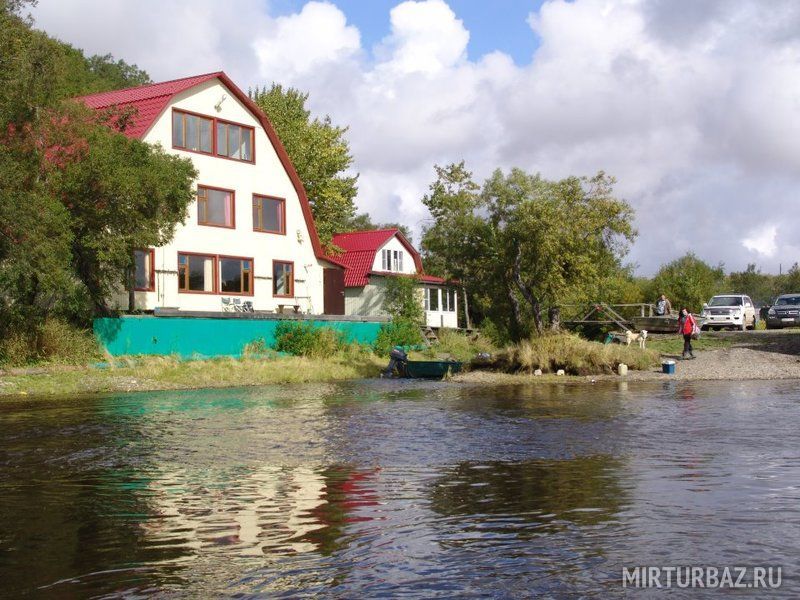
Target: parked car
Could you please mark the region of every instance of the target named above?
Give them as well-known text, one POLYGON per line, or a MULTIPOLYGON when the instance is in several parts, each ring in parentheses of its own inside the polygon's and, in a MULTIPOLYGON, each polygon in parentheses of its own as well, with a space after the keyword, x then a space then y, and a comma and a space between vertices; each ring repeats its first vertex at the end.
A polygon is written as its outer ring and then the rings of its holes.
POLYGON ((778 297, 772 306, 767 310, 766 325, 768 329, 777 329, 787 327, 795 327, 800 326, 800 294, 785 294, 778 297))
POLYGON ((757 317, 754 305, 750 297, 742 294, 726 294, 714 296, 705 304, 701 314, 705 319, 703 329, 713 329, 730 328, 744 330, 748 328, 755 328, 757 317))

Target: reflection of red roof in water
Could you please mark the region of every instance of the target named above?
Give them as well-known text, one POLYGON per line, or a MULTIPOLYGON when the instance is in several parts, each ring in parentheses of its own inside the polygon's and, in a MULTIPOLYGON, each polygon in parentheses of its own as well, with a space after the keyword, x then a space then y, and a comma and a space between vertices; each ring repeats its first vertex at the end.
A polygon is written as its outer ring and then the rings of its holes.
POLYGON ((344 250, 344 254, 334 257, 346 267, 345 280, 345 287, 361 287, 368 284, 368 279, 371 274, 386 276, 398 276, 395 272, 376 271, 372 269, 377 251, 391 238, 396 236, 413 258, 420 281, 428 283, 445 283, 445 279, 424 274, 420 255, 405 237, 397 228, 380 230, 358 231, 333 235, 333 243, 344 250))

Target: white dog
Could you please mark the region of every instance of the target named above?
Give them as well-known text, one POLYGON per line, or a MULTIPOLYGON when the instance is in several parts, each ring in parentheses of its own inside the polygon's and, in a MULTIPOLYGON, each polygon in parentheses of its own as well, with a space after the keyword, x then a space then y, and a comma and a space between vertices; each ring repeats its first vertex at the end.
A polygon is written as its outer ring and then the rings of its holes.
POLYGON ((638 341, 640 349, 645 349, 646 345, 647 331, 643 330, 637 334, 631 331, 626 331, 625 336, 626 345, 629 346, 633 341, 638 341))

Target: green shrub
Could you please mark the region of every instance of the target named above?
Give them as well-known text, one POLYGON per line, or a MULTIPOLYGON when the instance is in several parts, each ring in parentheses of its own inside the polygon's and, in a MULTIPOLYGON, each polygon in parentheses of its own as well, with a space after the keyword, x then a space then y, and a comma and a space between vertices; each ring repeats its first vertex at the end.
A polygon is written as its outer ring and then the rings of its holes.
POLYGON ((395 346, 415 346, 423 343, 422 333, 418 324, 412 321, 401 319, 396 319, 388 323, 382 324, 373 345, 374 352, 379 355, 386 355, 395 346))
POLYGON ((328 327, 317 327, 310 323, 302 322, 283 321, 278 324, 275 333, 275 350, 298 356, 322 358, 331 356, 342 350, 348 345, 343 334, 328 327))
POLYGON ((477 354, 482 353, 494 354, 498 349, 493 345, 492 341, 482 335, 474 335, 469 336, 452 329, 440 329, 437 334, 438 342, 434 344, 426 351, 427 357, 435 359, 442 355, 446 355, 458 361, 467 362, 473 359, 477 354))

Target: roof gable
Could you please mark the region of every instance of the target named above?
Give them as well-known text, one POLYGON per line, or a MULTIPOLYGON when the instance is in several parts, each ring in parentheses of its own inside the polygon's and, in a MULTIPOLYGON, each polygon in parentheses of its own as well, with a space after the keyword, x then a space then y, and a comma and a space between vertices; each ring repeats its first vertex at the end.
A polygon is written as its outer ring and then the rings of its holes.
POLYGON ((211 73, 142 86, 84 96, 76 98, 94 110, 115 107, 132 107, 136 109, 130 126, 123 132, 126 136, 140 139, 162 114, 176 94, 190 89, 213 79, 218 79, 253 115, 263 127, 298 196, 312 246, 317 257, 338 264, 342 262, 334 257, 325 257, 314 222, 313 216, 307 195, 293 164, 266 115, 223 71, 211 73))
POLYGON ((390 229, 359 231, 337 234, 333 236, 333 243, 345 251, 335 258, 346 267, 345 278, 345 287, 361 287, 368 284, 368 278, 371 273, 377 251, 395 236, 407 250, 412 257, 418 274, 423 275, 424 273, 420 255, 403 234, 397 228, 390 229))

